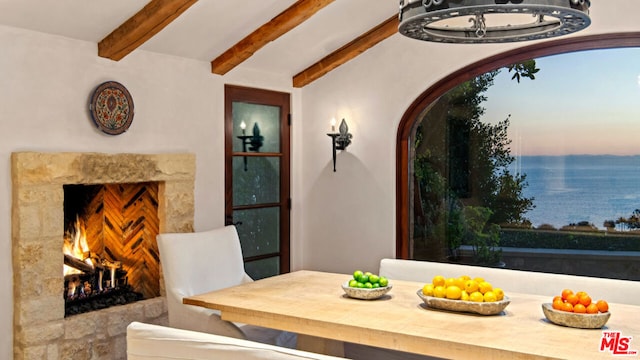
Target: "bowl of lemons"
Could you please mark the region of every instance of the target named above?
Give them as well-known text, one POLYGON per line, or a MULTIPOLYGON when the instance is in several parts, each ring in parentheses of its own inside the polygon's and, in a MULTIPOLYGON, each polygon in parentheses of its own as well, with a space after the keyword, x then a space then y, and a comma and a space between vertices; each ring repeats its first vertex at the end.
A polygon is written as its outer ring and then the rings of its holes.
POLYGON ((365 272, 358 270, 353 272, 353 277, 341 285, 346 295, 351 298, 366 300, 372 300, 381 298, 391 290, 392 286, 386 278, 370 272, 365 272))
POLYGON ((510 303, 510 299, 505 295, 502 289, 493 287, 489 282, 481 278, 471 278, 468 276, 461 276, 457 278, 446 278, 440 275, 436 275, 431 282, 424 285, 423 288, 417 291, 418 297, 422 299, 425 305, 430 308, 458 312, 462 312, 473 313, 483 315, 494 315, 501 314, 510 303))

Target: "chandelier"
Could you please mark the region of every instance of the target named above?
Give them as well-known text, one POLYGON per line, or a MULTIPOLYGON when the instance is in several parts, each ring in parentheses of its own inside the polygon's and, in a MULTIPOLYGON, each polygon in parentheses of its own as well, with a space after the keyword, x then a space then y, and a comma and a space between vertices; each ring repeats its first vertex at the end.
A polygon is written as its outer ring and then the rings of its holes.
POLYGON ((399 32, 408 37, 420 40, 447 43, 499 43, 524 41, 550 38, 570 34, 581 30, 589 26, 591 22, 589 15, 590 0, 400 0, 399 19, 399 32))

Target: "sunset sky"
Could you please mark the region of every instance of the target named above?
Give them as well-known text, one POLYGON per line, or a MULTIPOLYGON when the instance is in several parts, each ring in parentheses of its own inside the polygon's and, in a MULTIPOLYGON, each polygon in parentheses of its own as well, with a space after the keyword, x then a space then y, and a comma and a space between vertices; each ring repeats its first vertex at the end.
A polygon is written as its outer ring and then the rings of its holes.
POLYGON ((535 81, 525 78, 518 82, 510 79, 512 75, 505 68, 497 77, 492 87, 487 91, 488 101, 482 105, 487 109, 482 121, 494 123, 504 119, 511 114, 510 136, 513 141, 511 147, 513 155, 611 154, 618 155, 640 154, 640 48, 597 50, 558 55, 537 59, 538 72, 535 81))

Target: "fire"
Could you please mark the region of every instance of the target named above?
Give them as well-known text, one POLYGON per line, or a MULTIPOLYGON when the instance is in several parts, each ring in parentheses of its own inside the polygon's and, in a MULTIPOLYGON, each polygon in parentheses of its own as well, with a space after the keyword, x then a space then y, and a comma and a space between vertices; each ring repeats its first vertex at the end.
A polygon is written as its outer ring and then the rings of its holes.
MULTIPOLYGON (((86 237, 86 229, 84 223, 77 215, 74 228, 65 234, 63 249, 63 253, 85 262, 88 265, 93 268, 94 266, 93 262, 90 256, 90 251, 86 237)), ((80 274, 83 272, 65 264, 63 271, 63 275, 80 274)))

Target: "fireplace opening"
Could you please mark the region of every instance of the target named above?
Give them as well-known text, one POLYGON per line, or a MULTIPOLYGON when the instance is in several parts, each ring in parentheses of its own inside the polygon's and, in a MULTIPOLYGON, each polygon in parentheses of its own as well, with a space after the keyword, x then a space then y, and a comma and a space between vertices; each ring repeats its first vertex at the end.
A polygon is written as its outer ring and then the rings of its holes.
POLYGON ((65 300, 65 317, 160 296, 159 280, 159 260, 156 239, 159 229, 158 204, 158 182, 145 182, 143 183, 129 183, 88 185, 74 184, 64 185, 64 237, 63 242, 64 272, 64 283, 63 296, 65 300))

